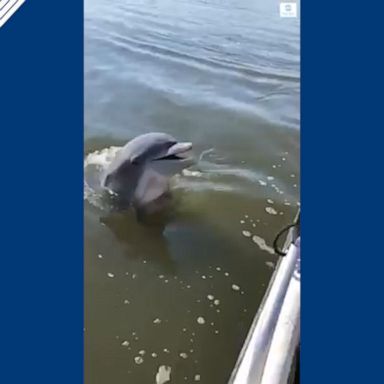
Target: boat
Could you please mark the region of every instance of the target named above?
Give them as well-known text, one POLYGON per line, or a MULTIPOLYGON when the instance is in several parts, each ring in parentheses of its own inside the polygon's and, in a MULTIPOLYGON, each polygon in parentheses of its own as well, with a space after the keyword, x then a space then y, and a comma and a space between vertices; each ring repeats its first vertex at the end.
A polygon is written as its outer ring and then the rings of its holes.
POLYGON ((277 264, 260 307, 254 319, 231 376, 228 384, 290 384, 298 381, 299 374, 300 322, 301 256, 300 213, 299 211, 293 224, 283 229, 277 237, 274 245, 276 253, 282 256, 277 264), (288 232, 283 251, 278 250, 278 239, 284 233, 288 232))

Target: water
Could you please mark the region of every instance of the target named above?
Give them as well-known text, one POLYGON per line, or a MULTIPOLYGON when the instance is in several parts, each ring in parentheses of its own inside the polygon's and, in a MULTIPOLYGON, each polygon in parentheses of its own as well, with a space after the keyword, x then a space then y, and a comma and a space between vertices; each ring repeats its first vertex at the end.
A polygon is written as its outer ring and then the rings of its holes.
POLYGON ((137 134, 152 131, 168 132, 181 140, 194 142, 194 153, 201 158, 197 166, 173 179, 174 206, 147 226, 138 224, 133 214, 110 211, 97 192, 85 190, 85 384, 144 384, 162 382, 170 375, 171 383, 198 382, 209 384, 225 384, 228 379, 268 283, 277 259, 271 247, 276 232, 292 220, 299 206, 299 20, 279 18, 277 1, 220 0, 116 0, 85 0, 85 156, 94 168, 104 165, 111 146, 120 146, 137 134), (95 154, 95 150, 103 150, 101 157, 95 154))

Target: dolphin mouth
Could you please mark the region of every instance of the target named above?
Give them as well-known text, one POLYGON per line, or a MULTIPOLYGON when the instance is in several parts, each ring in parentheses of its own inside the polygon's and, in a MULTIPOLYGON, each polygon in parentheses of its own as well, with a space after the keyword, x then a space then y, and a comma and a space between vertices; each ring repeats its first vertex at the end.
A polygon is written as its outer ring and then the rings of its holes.
POLYGON ((163 160, 176 160, 180 161, 184 160, 188 160, 192 159, 190 152, 192 148, 192 143, 188 142, 182 142, 174 144, 170 147, 165 155, 161 157, 155 159, 156 161, 163 160))

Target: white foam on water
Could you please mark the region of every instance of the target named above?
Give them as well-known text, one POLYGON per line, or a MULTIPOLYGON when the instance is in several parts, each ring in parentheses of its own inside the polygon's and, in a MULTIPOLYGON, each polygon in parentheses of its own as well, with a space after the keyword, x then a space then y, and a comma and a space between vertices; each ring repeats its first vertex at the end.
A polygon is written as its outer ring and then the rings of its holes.
POLYGON ((130 301, 126 299, 124 300, 124 304, 130 304, 130 301))
POLYGON ((159 366, 158 371, 156 374, 156 384, 163 384, 171 381, 171 367, 163 365, 161 366, 159 366))
POLYGON ((220 304, 220 300, 216 299, 215 301, 214 299, 214 305, 218 306, 220 304))
POLYGON ((115 157, 122 147, 111 146, 111 147, 100 150, 95 151, 87 155, 85 159, 83 164, 84 170, 84 200, 87 200, 94 205, 100 208, 103 208, 101 202, 99 201, 100 197, 99 193, 101 188, 101 183, 104 172, 115 157))
POLYGON ((221 268, 220 267, 216 267, 216 270, 220 272, 221 270, 221 268))
POLYGON ((201 177, 203 176, 202 172, 198 171, 191 170, 185 169, 183 170, 182 171, 183 176, 190 177, 201 177))
POLYGON ((270 207, 266 207, 265 210, 268 214, 273 215, 277 215, 277 212, 274 208, 270 207))
POLYGON ((151 355, 153 358, 157 358, 157 354, 156 353, 152 353, 151 355))
POLYGON ((273 254, 275 253, 273 248, 267 245, 265 240, 261 237, 256 235, 253 235, 252 240, 255 244, 257 244, 260 249, 267 252, 271 254, 273 254))
POLYGON ((238 285, 234 284, 233 283, 232 288, 234 291, 239 291, 240 289, 240 287, 238 285))
POLYGON ((198 374, 197 373, 194 377, 194 381, 200 381, 201 380, 201 376, 198 374))
POLYGON ((136 356, 134 359, 135 363, 137 364, 141 364, 145 361, 144 360, 141 356, 136 356))
POLYGON ((98 254, 98 258, 100 259, 103 258, 102 254, 98 254))
POLYGON ((270 204, 274 204, 274 201, 271 199, 267 199, 267 202, 270 204))
POLYGON ((213 299, 214 301, 214 296, 210 294, 208 295, 207 296, 208 300, 212 301, 213 299))
POLYGON ((122 342, 121 345, 125 347, 128 347, 130 343, 126 340, 122 342))
POLYGON ((247 237, 251 237, 252 233, 251 235, 251 232, 244 230, 242 232, 243 236, 247 237))
POLYGON ((84 167, 86 167, 90 165, 95 165, 100 167, 104 169, 109 165, 116 156, 118 152, 122 149, 122 147, 114 146, 110 146, 112 147, 101 149, 103 150, 97 150, 87 155, 84 161, 84 167))
POLYGON ((186 359, 188 358, 188 354, 184 352, 181 352, 179 355, 181 358, 186 359))
POLYGON ((112 273, 107 273, 107 275, 109 278, 113 278, 116 276, 112 273))
POLYGON ((200 316, 200 317, 197 318, 197 323, 201 325, 204 325, 205 323, 205 319, 204 318, 200 316))

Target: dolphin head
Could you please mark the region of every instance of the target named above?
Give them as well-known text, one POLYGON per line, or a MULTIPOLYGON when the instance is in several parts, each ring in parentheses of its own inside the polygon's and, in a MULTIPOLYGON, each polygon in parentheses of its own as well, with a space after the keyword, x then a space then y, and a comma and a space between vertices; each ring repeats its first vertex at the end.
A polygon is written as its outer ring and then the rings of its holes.
POLYGON ((149 133, 137 137, 128 143, 125 148, 126 152, 123 156, 129 155, 130 161, 133 165, 149 167, 163 175, 169 177, 179 172, 193 163, 193 159, 187 155, 192 148, 192 143, 188 142, 179 142, 171 136, 163 133, 149 133))
POLYGON ((179 172, 193 164, 193 158, 187 154, 192 148, 192 143, 186 142, 179 142, 170 135, 163 133, 149 133, 138 136, 126 144, 119 152, 106 171, 102 185, 125 200, 135 203, 139 205, 144 205, 158 198, 167 191, 169 178, 179 172))

